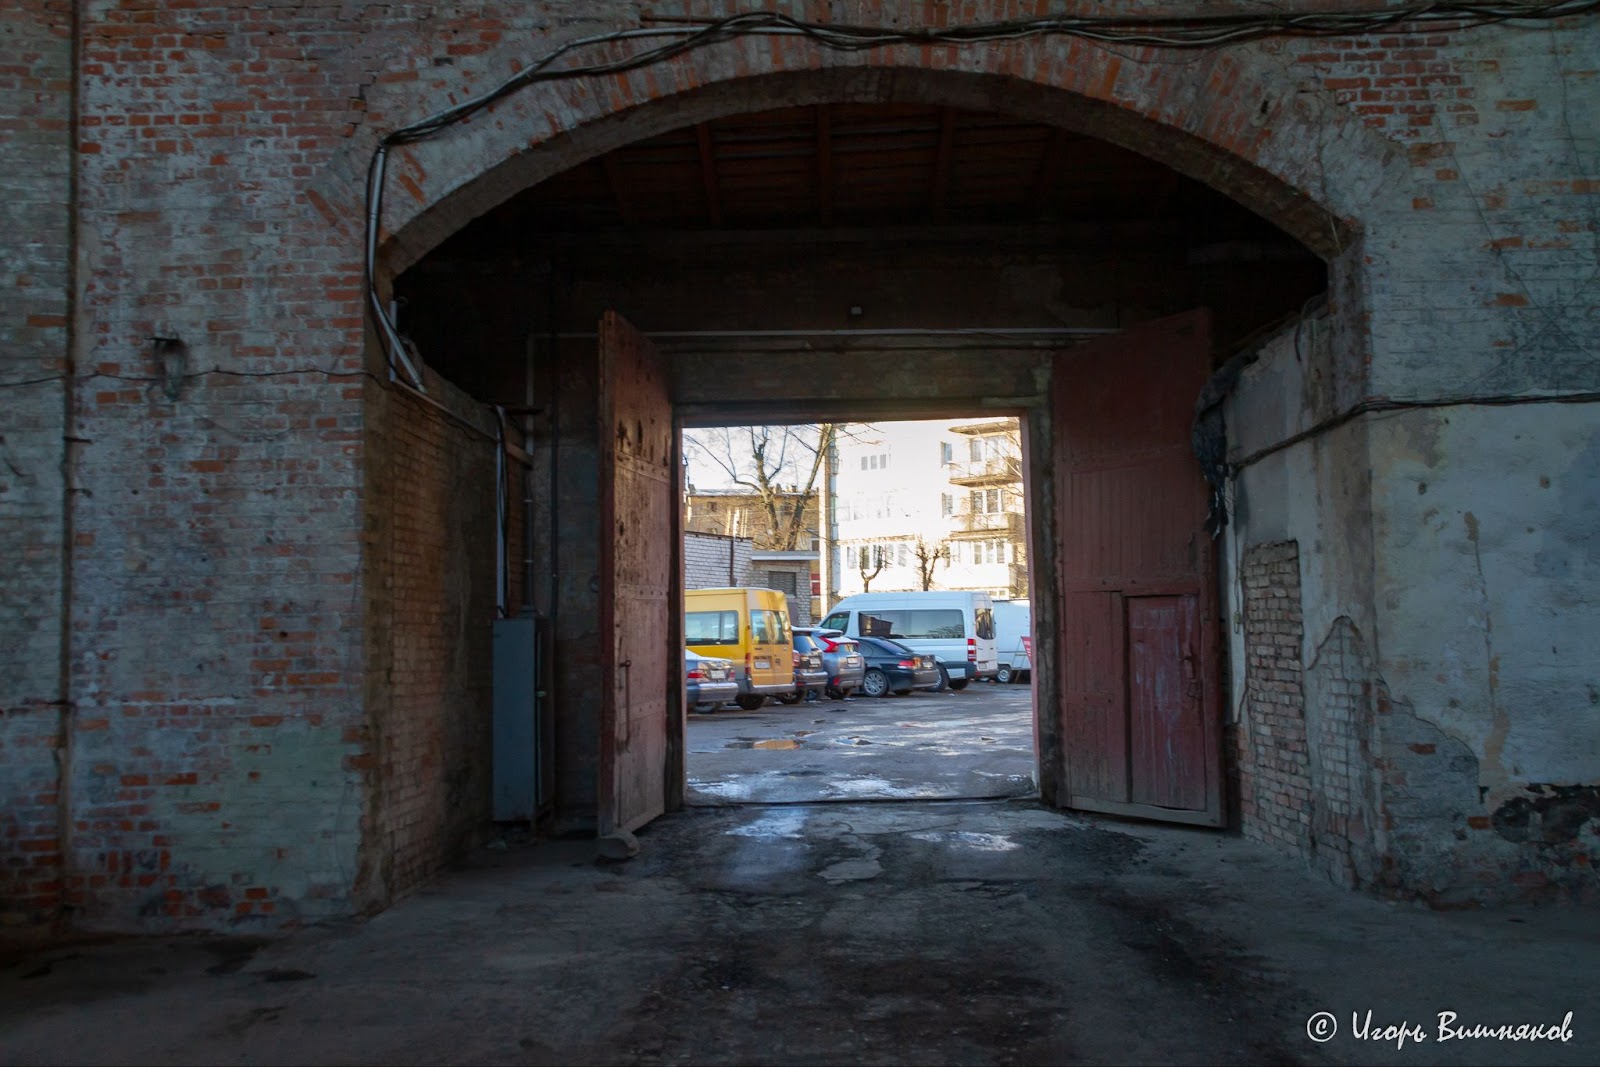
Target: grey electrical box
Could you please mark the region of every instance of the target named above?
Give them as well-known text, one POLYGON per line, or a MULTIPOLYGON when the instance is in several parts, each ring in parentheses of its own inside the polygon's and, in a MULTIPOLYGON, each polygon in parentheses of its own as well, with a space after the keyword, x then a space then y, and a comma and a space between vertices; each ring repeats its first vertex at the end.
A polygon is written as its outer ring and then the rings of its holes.
POLYGON ((534 822, 545 797, 545 736, 543 620, 533 615, 495 620, 493 631, 493 774, 492 797, 493 820, 503 822, 534 822))

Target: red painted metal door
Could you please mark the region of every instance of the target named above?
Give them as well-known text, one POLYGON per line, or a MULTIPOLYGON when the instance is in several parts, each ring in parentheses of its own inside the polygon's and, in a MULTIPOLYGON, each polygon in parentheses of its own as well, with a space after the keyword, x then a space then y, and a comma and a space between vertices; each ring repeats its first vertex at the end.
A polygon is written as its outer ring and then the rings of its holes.
POLYGON ((1204 529, 1208 490, 1190 446, 1194 403, 1210 371, 1209 316, 1196 310, 1071 349, 1056 364, 1053 388, 1054 459, 1059 559, 1062 773, 1060 806, 1206 825, 1223 825, 1218 626, 1212 542, 1204 529))
POLYGON ((632 831, 665 811, 667 780, 669 697, 678 678, 669 594, 674 546, 680 539, 674 496, 675 482, 672 412, 663 360, 652 344, 614 312, 607 312, 600 323, 599 392, 601 541, 600 554, 602 671, 601 682, 599 832, 632 831))

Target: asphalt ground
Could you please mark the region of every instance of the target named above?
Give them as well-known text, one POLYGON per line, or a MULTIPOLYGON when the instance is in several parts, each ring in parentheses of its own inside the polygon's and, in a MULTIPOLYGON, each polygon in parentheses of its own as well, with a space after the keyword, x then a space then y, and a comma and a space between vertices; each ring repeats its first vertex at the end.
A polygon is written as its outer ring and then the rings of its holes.
POLYGON ((1036 792, 1031 685, 979 683, 960 691, 924 692, 878 698, 861 696, 784 705, 771 701, 759 711, 744 712, 731 705, 712 713, 692 713, 687 721, 688 804, 795 803, 855 800, 990 798, 1031 796, 1036 792))

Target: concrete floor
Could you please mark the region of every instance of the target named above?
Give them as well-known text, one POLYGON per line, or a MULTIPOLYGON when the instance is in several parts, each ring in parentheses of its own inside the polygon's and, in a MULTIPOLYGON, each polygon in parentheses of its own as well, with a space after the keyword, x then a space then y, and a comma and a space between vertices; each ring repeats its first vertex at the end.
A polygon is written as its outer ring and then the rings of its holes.
POLYGON ((185 939, 76 945, 13 962, 0 971, 0 1064, 167 1063, 1572 1063, 1600 1063, 1599 926, 1592 911, 1434 912, 1348 893, 1306 874, 1295 861, 1228 834, 1054 814, 1027 800, 755 806, 695 809, 663 818, 640 832, 641 854, 623 863, 597 862, 592 842, 537 843, 476 852, 468 863, 371 920, 307 929, 273 942, 185 939), (1448 1010, 1473 1023, 1558 1023, 1572 1012, 1570 1043, 1437 1042, 1437 1012, 1448 1010), (1350 1036, 1351 1016, 1371 1012, 1374 1025, 1419 1024, 1427 1041, 1361 1041, 1350 1036), (1307 1038, 1308 1018, 1329 1011, 1340 1032, 1323 1045, 1307 1038))

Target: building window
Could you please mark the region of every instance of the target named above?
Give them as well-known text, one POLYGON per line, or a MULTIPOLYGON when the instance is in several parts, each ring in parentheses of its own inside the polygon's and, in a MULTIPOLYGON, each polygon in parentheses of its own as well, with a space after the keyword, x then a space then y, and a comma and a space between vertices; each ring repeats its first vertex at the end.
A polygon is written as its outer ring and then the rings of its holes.
POLYGON ((940 461, 942 465, 948 465, 953 463, 953 444, 949 442, 940 442, 940 461))
POLYGON ((766 587, 780 591, 791 597, 796 596, 797 592, 796 574, 791 571, 774 570, 767 573, 766 587))
POLYGON ((970 490, 970 511, 974 514, 999 514, 1002 510, 1002 496, 1001 491, 998 487, 985 490, 970 490))
POLYGON ((861 469, 865 471, 882 470, 889 466, 889 453, 875 453, 861 456, 861 469))
POLYGON ((948 517, 953 514, 954 506, 953 496, 948 493, 941 494, 941 516, 948 517))

